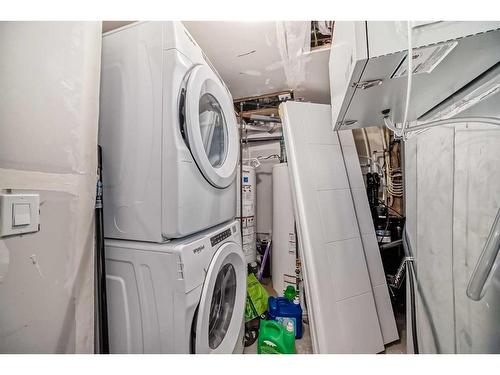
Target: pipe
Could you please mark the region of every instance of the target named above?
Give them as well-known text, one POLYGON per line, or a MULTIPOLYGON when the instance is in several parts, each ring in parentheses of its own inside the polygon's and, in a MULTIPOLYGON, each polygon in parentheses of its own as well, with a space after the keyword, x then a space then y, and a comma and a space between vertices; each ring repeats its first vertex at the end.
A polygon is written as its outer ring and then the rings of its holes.
POLYGON ((404 133, 408 133, 423 130, 442 125, 446 125, 456 123, 479 123, 500 126, 500 118, 492 117, 462 117, 460 118, 453 118, 433 121, 409 127, 404 130, 404 133))
POLYGON ((380 250, 385 250, 400 246, 402 243, 402 239, 398 239, 400 240, 396 240, 389 243, 385 244, 379 246, 380 250))
POLYGON ((255 114, 251 114, 249 118, 254 121, 261 121, 265 122, 280 123, 281 121, 279 117, 255 114))
MULTIPOLYGON (((272 97, 286 96, 290 96, 290 100, 293 100, 293 90, 289 90, 285 91, 281 91, 265 94, 255 96, 251 96, 238 98, 233 101, 236 104, 249 101, 253 101, 259 99, 264 99, 272 97)), ((241 111, 240 114, 242 113, 241 111)))
POLYGON ((379 130, 382 140, 383 149, 386 150, 387 150, 387 143, 386 136, 386 132, 385 132, 383 127, 380 127, 379 130))
POLYGON ((276 123, 271 123, 259 125, 246 124, 245 127, 246 130, 255 131, 259 131, 272 133, 273 132, 280 128, 281 128, 281 123, 280 123, 274 122, 276 123))
POLYGON ((469 298, 475 301, 478 301, 482 299, 500 262, 499 253, 500 255, 500 209, 498 209, 497 213, 482 251, 469 281, 466 293, 469 298))
POLYGON ((413 348, 414 354, 419 354, 419 350, 417 334, 416 314, 415 297, 415 290, 413 277, 414 273, 413 264, 413 259, 408 261, 409 265, 408 268, 408 274, 410 289, 411 312, 412 330, 412 336, 413 348))
POLYGON ((402 129, 397 128, 395 124, 387 117, 387 116, 383 118, 385 126, 394 132, 395 137, 402 137, 404 130, 402 129))
POLYGON ((407 53, 408 61, 407 59, 408 64, 407 71, 407 85, 406 98, 404 115, 403 122, 403 128, 407 127, 407 120, 409 108, 411 92, 412 85, 413 63, 412 39, 412 27, 410 21, 407 21, 407 31, 408 49, 407 53))
POLYGON ((262 281, 264 271, 267 260, 269 256, 271 245, 271 240, 269 240, 267 244, 261 264, 261 266, 258 273, 257 278, 260 281, 262 281))
POLYGON ((244 123, 243 118, 241 114, 243 110, 244 102, 240 102, 240 125, 239 129, 240 135, 240 161, 239 165, 240 173, 238 178, 240 179, 240 208, 240 233, 242 244, 243 242, 243 136, 242 138, 243 132, 243 127, 244 123))
POLYGON ((107 305, 106 282, 105 252, 104 241, 103 207, 102 182, 102 149, 100 145, 98 147, 98 167, 97 176, 98 174, 95 210, 95 221, 96 243, 96 272, 97 294, 97 314, 99 333, 99 352, 102 354, 109 354, 109 341, 108 322, 107 305))
POLYGON ((389 286, 391 286, 391 287, 399 290, 401 286, 405 276, 406 270, 406 265, 408 261, 407 257, 403 258, 395 274, 389 282, 389 286))
POLYGON ((500 126, 500 118, 494 117, 465 117, 445 119, 427 122, 412 126, 411 127, 401 128, 396 127, 394 123, 387 116, 383 119, 387 128, 393 131, 396 138, 402 138, 404 142, 410 134, 414 132, 418 132, 418 134, 429 129, 433 127, 444 125, 449 125, 459 123, 476 123, 493 125, 500 126))
POLYGON ((281 140, 282 137, 280 136, 271 136, 269 137, 262 137, 248 138, 246 139, 246 143, 258 142, 269 141, 277 141, 281 140))
MULTIPOLYGON (((366 156, 370 162, 373 160, 372 157, 371 150, 368 138, 368 135, 365 127, 364 129, 363 127, 362 131, 365 148, 365 152, 367 156, 366 156)), ((374 172, 372 168, 371 162, 370 164, 370 172, 374 172)))
POLYGON ((280 163, 286 163, 287 161, 286 149, 285 144, 284 138, 282 135, 280 138, 280 163))

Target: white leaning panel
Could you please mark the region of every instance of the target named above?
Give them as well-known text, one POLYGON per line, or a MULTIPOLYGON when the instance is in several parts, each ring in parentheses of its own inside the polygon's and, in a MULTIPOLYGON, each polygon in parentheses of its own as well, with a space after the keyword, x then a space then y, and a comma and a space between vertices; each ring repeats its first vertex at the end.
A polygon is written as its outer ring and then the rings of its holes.
POLYGON ((397 340, 399 337, 386 281, 385 275, 376 237, 363 178, 356 148, 351 130, 344 130, 337 133, 340 141, 341 146, 349 183, 351 189, 357 218, 367 265, 382 333, 384 344, 397 340))
POLYGON ((331 106, 307 103, 287 102, 280 106, 292 185, 292 193, 300 245, 300 254, 303 261, 306 292, 312 335, 314 353, 375 353, 385 350, 367 264, 339 138, 331 129, 331 106))

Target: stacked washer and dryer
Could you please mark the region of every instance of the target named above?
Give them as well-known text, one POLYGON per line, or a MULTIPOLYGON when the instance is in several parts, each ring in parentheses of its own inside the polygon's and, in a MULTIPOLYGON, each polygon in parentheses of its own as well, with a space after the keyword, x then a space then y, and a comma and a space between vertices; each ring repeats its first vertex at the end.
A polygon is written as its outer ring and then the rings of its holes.
POLYGON ((140 22, 103 34, 99 144, 103 147, 104 216, 110 349, 111 353, 229 353, 242 351, 242 329, 246 292, 246 263, 242 250, 239 226, 234 220, 236 212, 236 175, 239 151, 238 131, 231 95, 194 40, 180 22, 140 22))

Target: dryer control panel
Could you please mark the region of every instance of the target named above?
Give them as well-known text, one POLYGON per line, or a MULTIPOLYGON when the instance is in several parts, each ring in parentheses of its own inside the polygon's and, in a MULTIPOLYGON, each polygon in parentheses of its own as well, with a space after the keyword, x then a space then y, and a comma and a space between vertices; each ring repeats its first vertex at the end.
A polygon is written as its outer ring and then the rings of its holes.
POLYGON ((211 243, 212 247, 216 245, 229 237, 230 237, 232 233, 230 228, 229 228, 221 232, 210 238, 211 243))

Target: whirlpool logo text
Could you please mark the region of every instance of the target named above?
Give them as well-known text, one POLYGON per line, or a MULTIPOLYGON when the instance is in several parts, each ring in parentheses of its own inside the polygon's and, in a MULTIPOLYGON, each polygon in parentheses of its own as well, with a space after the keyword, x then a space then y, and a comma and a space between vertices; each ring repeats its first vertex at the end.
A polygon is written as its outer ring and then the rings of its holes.
POLYGON ((193 253, 196 254, 200 253, 205 247, 206 246, 202 245, 198 247, 194 249, 193 248, 193 253))

